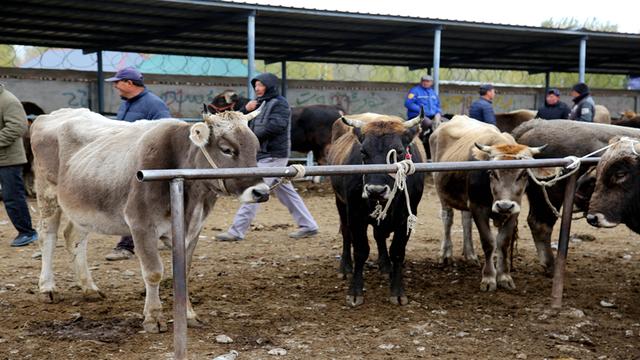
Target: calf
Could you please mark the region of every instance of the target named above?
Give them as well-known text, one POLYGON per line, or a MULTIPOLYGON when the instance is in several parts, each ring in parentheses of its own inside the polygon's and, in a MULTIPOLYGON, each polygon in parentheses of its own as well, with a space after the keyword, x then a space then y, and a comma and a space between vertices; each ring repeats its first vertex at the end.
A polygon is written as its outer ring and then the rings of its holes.
MULTIPOLYGON (((345 275, 352 270, 351 249, 352 245, 355 264, 346 303, 351 306, 361 305, 364 300, 364 288, 363 268, 370 251, 367 235, 368 225, 372 225, 374 237, 378 248, 380 271, 390 273, 390 301, 395 304, 403 305, 408 302, 403 286, 402 273, 406 245, 410 235, 410 231, 407 226, 409 213, 408 206, 415 215, 422 195, 424 184, 424 174, 416 173, 406 177, 406 189, 409 199, 400 190, 393 196, 394 178, 387 174, 360 174, 337 176, 332 177, 331 181, 336 197, 336 204, 340 218, 340 228, 343 239, 341 270, 345 275), (377 207, 389 205, 387 216, 378 221, 371 216, 377 207), (388 252, 386 240, 393 232, 393 239, 388 252)), ((333 165, 384 164, 395 155, 399 159, 409 158, 416 162, 423 162, 425 158, 424 149, 416 135, 421 116, 406 122, 398 117, 367 113, 357 116, 343 117, 342 121, 351 128, 336 139, 329 153, 329 163, 333 165)))
MULTIPOLYGON (((520 205, 528 180, 528 173, 526 169, 493 169, 495 170, 436 172, 434 178, 437 192, 443 208, 443 212, 450 212, 452 208, 465 211, 470 211, 479 233, 485 256, 480 287, 482 291, 494 291, 497 286, 508 289, 514 289, 515 285, 510 273, 510 264, 507 256, 517 233, 517 218, 520 211, 520 205), (498 228, 497 238, 493 236, 490 225, 491 219, 498 228)), ((519 144, 508 134, 502 133, 494 126, 480 122, 465 116, 455 116, 452 120, 441 125, 432 135, 430 140, 435 162, 460 161, 484 161, 530 159, 539 153, 543 147, 529 147, 519 144)), ((451 247, 450 232, 451 222, 443 215, 444 228, 443 251, 451 247)))

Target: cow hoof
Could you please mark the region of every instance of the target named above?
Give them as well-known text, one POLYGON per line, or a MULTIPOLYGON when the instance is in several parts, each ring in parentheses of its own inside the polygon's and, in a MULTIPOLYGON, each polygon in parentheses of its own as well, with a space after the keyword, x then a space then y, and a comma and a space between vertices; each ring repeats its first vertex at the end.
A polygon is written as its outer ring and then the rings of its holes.
POLYGON ((485 292, 490 291, 495 291, 496 289, 497 288, 495 279, 485 280, 484 278, 481 282, 480 286, 480 290, 485 292))
POLYGON ((361 295, 357 296, 347 295, 346 299, 347 305, 351 307, 355 307, 363 304, 364 302, 364 297, 361 295))
POLYGON ((477 256, 475 255, 471 255, 473 256, 464 256, 466 262, 470 263, 474 265, 479 266, 480 264, 480 262, 477 256))
POLYGON ((390 296, 389 299, 392 304, 397 305, 402 305, 400 306, 406 305, 408 304, 408 300, 407 296, 403 296, 390 296))
POLYGON ((100 301, 106 298, 106 295, 101 291, 97 289, 87 289, 83 291, 83 297, 85 301, 90 301, 88 302, 96 301, 100 301))
POLYGON ((145 332, 150 333, 157 333, 166 332, 167 330, 167 326, 166 321, 160 318, 161 319, 156 320, 150 319, 152 320, 145 320, 143 323, 143 327, 145 332))
POLYGON ((388 261, 380 261, 382 262, 378 262, 378 264, 379 272, 382 274, 390 274, 392 270, 392 267, 390 262, 388 261))
POLYGON ((515 290, 516 288, 515 284, 511 276, 507 275, 502 275, 498 281, 498 287, 510 290, 515 290))
POLYGON ((187 326, 190 328, 202 328, 206 326, 206 323, 205 323, 197 318, 193 318, 191 319, 187 319, 187 326))
POLYGON ((453 258, 449 256, 446 257, 442 256, 444 257, 440 257, 438 262, 439 264, 440 265, 444 267, 453 266, 454 263, 453 258))
POLYGON ((51 290, 53 291, 47 291, 43 292, 42 291, 40 296, 42 301, 45 303, 50 303, 50 304, 54 303, 58 303, 62 301, 62 297, 57 291, 51 290))

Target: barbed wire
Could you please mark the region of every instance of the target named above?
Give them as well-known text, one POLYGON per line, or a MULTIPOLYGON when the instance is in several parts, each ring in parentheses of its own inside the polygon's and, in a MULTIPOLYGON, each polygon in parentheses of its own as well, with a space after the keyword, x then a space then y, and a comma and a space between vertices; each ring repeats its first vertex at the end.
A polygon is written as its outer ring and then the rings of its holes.
MULTIPOLYGON (((211 58, 171 55, 162 55, 105 51, 103 55, 103 68, 105 72, 114 72, 126 66, 132 66, 144 73, 160 74, 206 76, 246 76, 248 69, 247 60, 211 58)), ((348 81, 412 83, 425 74, 426 70, 410 70, 406 67, 394 66, 335 64, 296 62, 287 62, 287 79, 304 80, 337 80, 348 81)), ((82 54, 81 50, 12 45, 0 45, 0 67, 6 67, 38 69, 65 69, 91 71, 97 68, 97 54, 82 54)), ((524 71, 465 69, 451 69, 443 68, 440 72, 440 80, 445 81, 473 83, 497 83, 510 85, 539 86, 544 85, 544 74, 530 74, 524 71)), ((626 89, 628 77, 621 75, 586 74, 585 80, 592 88, 611 89, 626 89)), ((550 85, 558 87, 570 87, 578 81, 578 73, 550 73, 550 85)), ((271 72, 282 77, 281 63, 267 64, 262 61, 256 61, 256 70, 260 72, 271 72)))

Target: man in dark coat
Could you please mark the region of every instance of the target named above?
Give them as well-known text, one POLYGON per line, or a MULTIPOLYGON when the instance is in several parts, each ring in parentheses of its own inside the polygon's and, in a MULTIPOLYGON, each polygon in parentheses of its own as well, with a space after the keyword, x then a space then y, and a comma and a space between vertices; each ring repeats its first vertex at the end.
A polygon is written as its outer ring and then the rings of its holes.
POLYGON ((496 121, 495 114, 493 108, 492 102, 495 96, 495 91, 494 87, 490 84, 482 84, 479 90, 480 98, 471 104, 469 111, 469 117, 489 124, 496 125, 496 121))
POLYGON ((551 120, 556 119, 568 119, 571 110, 570 110, 569 106, 560 100, 560 91, 556 88, 550 88, 547 92, 545 100, 545 104, 538 109, 537 117, 543 119, 551 120))
POLYGON ((569 117, 570 120, 574 120, 588 122, 593 122, 595 113, 595 104, 592 97, 591 97, 589 88, 586 84, 581 82, 574 85, 570 94, 573 98, 574 105, 571 110, 569 117))
MULTIPOLYGON (((282 167, 287 166, 291 143, 290 139, 291 109, 286 99, 278 94, 278 78, 270 73, 264 73, 255 77, 251 82, 255 90, 257 98, 247 103, 242 111, 248 113, 262 106, 260 114, 248 124, 260 142, 260 148, 257 155, 257 167, 282 167)), ((318 231, 318 226, 299 195, 288 181, 281 184, 274 189, 275 194, 280 202, 285 205, 294 218, 298 226, 297 230, 288 235, 292 238, 302 238, 314 236, 318 231)), ((244 239, 245 234, 256 215, 259 208, 257 204, 243 204, 238 210, 228 231, 216 235, 216 239, 220 241, 236 241, 244 239)), ((264 181, 270 186, 276 182, 277 178, 265 178, 264 181)))

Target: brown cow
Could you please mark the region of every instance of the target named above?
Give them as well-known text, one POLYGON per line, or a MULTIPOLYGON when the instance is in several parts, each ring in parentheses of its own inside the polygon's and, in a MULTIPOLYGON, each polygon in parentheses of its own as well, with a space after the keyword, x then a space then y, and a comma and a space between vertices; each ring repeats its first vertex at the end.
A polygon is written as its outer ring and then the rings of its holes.
MULTIPOLYGON (((39 284, 40 292, 46 302, 58 302, 59 296, 54 280, 52 264, 61 213, 70 219, 63 233, 68 248, 74 255, 73 265, 80 287, 86 297, 103 297, 93 281, 86 260, 87 236, 90 232, 113 235, 132 235, 140 265, 146 291, 143 327, 148 332, 157 333, 167 329, 159 296, 159 284, 162 278, 163 268, 157 246, 158 238, 171 236, 171 226, 169 188, 166 182, 140 183, 135 177, 137 170, 174 168, 183 169, 222 167, 255 167, 258 140, 245 123, 257 115, 258 111, 248 115, 235 112, 206 116, 204 122, 191 124, 176 120, 124 122, 111 120, 85 109, 61 109, 50 114, 38 116, 31 129, 31 134, 38 205, 41 214, 42 268, 39 284)), ((268 196, 268 187, 254 178, 235 178, 224 180, 209 180, 187 181, 184 186, 185 220, 187 255, 187 273, 205 219, 212 209, 218 196, 225 193, 240 194, 243 201, 264 201, 268 196)), ((197 316, 188 300, 187 317, 190 325, 198 324, 197 316)))

